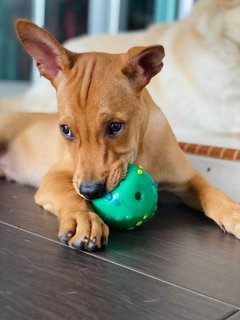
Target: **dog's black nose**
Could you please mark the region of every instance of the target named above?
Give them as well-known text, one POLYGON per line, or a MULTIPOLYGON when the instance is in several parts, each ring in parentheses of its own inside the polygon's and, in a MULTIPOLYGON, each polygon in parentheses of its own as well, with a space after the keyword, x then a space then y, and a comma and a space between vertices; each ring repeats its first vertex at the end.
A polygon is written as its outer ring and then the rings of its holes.
POLYGON ((81 195, 83 195, 86 199, 91 200, 101 197, 106 193, 106 187, 105 183, 101 182, 81 182, 79 190, 81 195))

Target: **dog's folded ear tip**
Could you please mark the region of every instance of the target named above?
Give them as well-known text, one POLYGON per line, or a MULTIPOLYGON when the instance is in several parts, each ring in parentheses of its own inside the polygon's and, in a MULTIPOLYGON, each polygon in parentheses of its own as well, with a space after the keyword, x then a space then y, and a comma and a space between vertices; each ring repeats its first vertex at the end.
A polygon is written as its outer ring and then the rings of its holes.
POLYGON ((165 50, 164 46, 160 45, 158 45, 158 49, 160 50, 163 55, 164 57, 165 55, 165 50))
POLYGON ((160 72, 163 66, 163 62, 162 61, 165 55, 164 48, 162 45, 156 44, 158 45, 144 46, 134 47, 129 49, 127 53, 127 59, 125 60, 125 64, 121 70, 124 75, 127 76, 131 83, 135 89, 140 90, 148 84, 153 76, 160 72))
POLYGON ((15 28, 18 32, 19 30, 22 26, 24 22, 24 20, 22 19, 17 19, 15 22, 15 28))
POLYGON ((15 28, 18 34, 22 32, 21 31, 27 30, 27 29, 35 27, 36 28, 37 28, 39 27, 30 20, 20 18, 15 21, 15 28))
POLYGON ((146 47, 146 51, 150 51, 155 52, 158 54, 160 54, 162 60, 164 58, 165 54, 165 50, 163 46, 161 45, 151 45, 153 46, 146 47))
POLYGON ((26 19, 18 18, 15 20, 15 24, 16 26, 21 24, 26 21, 26 19))
POLYGON ((128 60, 136 59, 137 61, 140 57, 140 59, 145 56, 145 57, 149 57, 149 60, 156 60, 161 61, 165 56, 165 50, 163 46, 159 44, 155 44, 157 45, 145 46, 138 46, 130 48, 127 53, 128 60))
POLYGON ((164 51, 164 46, 160 44, 155 44, 145 47, 148 49, 157 49, 163 51, 164 51))
POLYGON ((19 18, 20 19, 16 19, 15 24, 16 27, 20 27, 27 24, 31 24, 29 23, 33 24, 30 20, 19 18))
POLYGON ((17 19, 15 22, 15 29, 18 35, 20 35, 28 32, 34 29, 41 29, 40 27, 35 24, 35 23, 30 20, 20 18, 22 19, 17 19))

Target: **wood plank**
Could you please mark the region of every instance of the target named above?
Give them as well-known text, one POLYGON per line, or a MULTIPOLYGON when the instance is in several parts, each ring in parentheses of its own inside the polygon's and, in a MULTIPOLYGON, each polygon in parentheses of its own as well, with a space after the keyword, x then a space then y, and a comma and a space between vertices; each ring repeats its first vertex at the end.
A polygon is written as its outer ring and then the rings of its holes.
MULTIPOLYGON (((230 235, 225 235, 215 224, 198 212, 179 204, 176 199, 166 194, 161 194, 159 205, 159 210, 155 217, 141 228, 130 232, 120 231, 112 231, 109 244, 105 250, 96 254, 97 257, 125 265, 158 278, 178 285, 236 306, 240 308, 240 279, 239 275, 240 255, 240 242, 230 235)), ((34 204, 33 199, 34 189, 0 181, 0 219, 4 221, 56 240, 58 226, 56 218, 47 212, 42 214, 43 210, 34 204)))
POLYGON ((166 284, 131 271, 74 250, 70 250, 61 245, 35 235, 1 223, 0 241, 1 245, 0 255, 1 263, 0 269, 1 273, 0 288, 0 318, 5 320, 40 319, 82 319, 86 320, 91 319, 145 319, 165 319, 187 319, 191 320, 214 319, 224 318, 236 311, 231 307, 176 287, 166 284))
POLYGON ((178 204, 173 198, 171 201, 169 195, 166 195, 166 203, 164 203, 164 193, 159 204, 159 211, 156 217, 151 221, 141 230, 137 230, 132 234, 125 234, 121 232, 112 233, 109 246, 105 252, 101 253, 104 257, 112 260, 117 261, 160 278, 204 294, 235 305, 240 308, 240 279, 239 275, 240 255, 240 241, 229 235, 224 234, 215 224, 198 212, 178 204))
POLYGON ((231 320, 240 320, 240 312, 239 311, 237 312, 233 315, 226 318, 224 319, 231 320))

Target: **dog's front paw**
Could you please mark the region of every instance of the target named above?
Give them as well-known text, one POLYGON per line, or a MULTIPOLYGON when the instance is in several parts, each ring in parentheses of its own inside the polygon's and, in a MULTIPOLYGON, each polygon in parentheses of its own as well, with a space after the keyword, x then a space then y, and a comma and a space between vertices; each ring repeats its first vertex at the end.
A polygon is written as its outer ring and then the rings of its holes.
POLYGON ((108 241, 109 231, 108 227, 102 220, 98 215, 93 212, 89 211, 82 211, 75 213, 67 213, 61 216, 59 233, 59 237, 62 242, 74 248, 89 251, 95 251, 106 245, 108 241))
POLYGON ((227 232, 233 234, 236 238, 240 239, 240 205, 236 204, 237 205, 233 205, 229 213, 224 215, 224 216, 222 219, 221 225, 220 226, 224 232, 227 232))

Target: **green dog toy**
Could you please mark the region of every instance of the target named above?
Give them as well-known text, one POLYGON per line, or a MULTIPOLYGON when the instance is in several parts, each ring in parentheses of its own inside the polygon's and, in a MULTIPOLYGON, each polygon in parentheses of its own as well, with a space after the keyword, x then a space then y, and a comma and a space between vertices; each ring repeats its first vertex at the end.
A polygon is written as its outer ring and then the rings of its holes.
POLYGON ((130 164, 128 166, 128 171, 126 176, 114 190, 101 198, 93 200, 92 203, 96 211, 103 220, 110 226, 120 229, 125 229, 130 230, 139 226, 144 222, 148 221, 154 214, 157 208, 158 192, 158 185, 146 171, 145 172, 141 166, 130 164))

